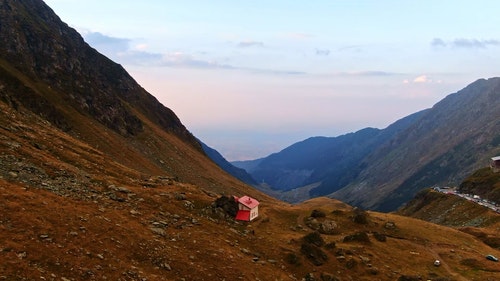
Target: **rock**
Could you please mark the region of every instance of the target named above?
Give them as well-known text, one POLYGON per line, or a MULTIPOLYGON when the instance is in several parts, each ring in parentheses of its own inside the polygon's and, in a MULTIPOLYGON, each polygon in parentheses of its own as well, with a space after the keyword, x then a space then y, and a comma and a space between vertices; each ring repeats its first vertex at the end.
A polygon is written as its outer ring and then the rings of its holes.
POLYGON ((115 190, 119 192, 126 193, 130 193, 132 192, 128 189, 124 187, 116 187, 115 190))
POLYGON ((251 253, 248 249, 244 248, 241 248, 240 251, 245 254, 250 255, 251 253))
POLYGON ((229 196, 221 196, 215 200, 214 205, 215 209, 222 209, 224 213, 232 217, 235 217, 238 211, 238 204, 234 198, 235 197, 229 196))
POLYGON ((384 226, 384 228, 389 229, 395 229, 396 227, 396 226, 395 222, 394 222, 388 221, 390 222, 386 222, 384 226))
POLYGON ((369 264, 371 260, 370 259, 370 258, 363 256, 359 256, 360 260, 365 264, 369 264))
POLYGON ((164 229, 157 227, 152 227, 150 228, 153 233, 161 236, 166 236, 166 231, 164 229))
POLYGON ((320 224, 319 221, 312 217, 308 217, 306 221, 306 225, 310 228, 314 230, 318 230, 320 228, 320 224))
POLYGON ((171 266, 167 263, 161 263, 159 266, 159 267, 168 271, 171 271, 172 270, 171 266))
POLYGON ((340 262, 344 262, 346 259, 346 257, 342 255, 338 255, 340 256, 336 256, 337 260, 340 262))
POLYGON ((367 272, 372 275, 377 275, 379 273, 379 269, 376 267, 372 267, 368 269, 367 268, 367 272))
POLYGON ((188 209, 193 210, 195 207, 194 203, 193 203, 190 201, 186 200, 184 204, 184 206, 188 209))
POLYGON ((180 201, 182 200, 186 200, 186 195, 183 193, 175 193, 174 197, 175 199, 180 201))
POLYGON ((325 234, 335 234, 339 233, 338 227, 336 223, 337 222, 335 222, 331 220, 326 220, 321 223, 319 228, 319 232, 325 234))
POLYGON ((129 214, 130 213, 132 215, 141 215, 141 212, 140 212, 136 210, 130 210, 129 214))

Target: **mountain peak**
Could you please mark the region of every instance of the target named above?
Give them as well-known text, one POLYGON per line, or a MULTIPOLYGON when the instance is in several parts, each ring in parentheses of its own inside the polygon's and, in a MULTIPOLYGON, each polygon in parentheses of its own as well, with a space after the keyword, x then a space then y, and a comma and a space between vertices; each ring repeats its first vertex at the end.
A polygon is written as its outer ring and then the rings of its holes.
MULTIPOLYGON (((65 101, 79 112, 90 115, 105 126, 123 135, 137 135, 143 131, 143 123, 139 115, 143 115, 166 130, 174 133, 201 149, 200 145, 181 123, 173 112, 159 103, 156 99, 137 84, 124 68, 91 48, 75 30, 69 27, 42 1, 37 0, 23 1, 6 0, 2 2, 0 13, 2 24, 0 28, 0 40, 5 43, 0 46, 0 59, 7 61, 18 71, 28 78, 48 84, 52 89, 65 94, 51 97, 65 101), (130 108, 130 103, 134 103, 134 110, 130 108)), ((70 123, 59 120, 64 115, 57 106, 47 109, 43 105, 53 104, 49 96, 38 93, 41 89, 35 89, 34 93, 26 94, 26 96, 10 96, 5 98, 11 103, 20 103, 42 115, 54 117, 50 120, 53 124, 70 123)), ((60 129, 67 130, 75 126, 67 124, 60 129)))

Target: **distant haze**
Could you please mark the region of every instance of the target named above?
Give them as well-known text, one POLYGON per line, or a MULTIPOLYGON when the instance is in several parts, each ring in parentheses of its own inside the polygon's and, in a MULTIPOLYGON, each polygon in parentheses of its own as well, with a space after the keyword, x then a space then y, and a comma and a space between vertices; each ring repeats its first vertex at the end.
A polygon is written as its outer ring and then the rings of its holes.
POLYGON ((402 117, 431 106, 449 94, 457 91, 479 78, 497 76, 500 67, 499 2, 495 1, 219 1, 130 1, 99 1, 45 0, 47 4, 68 24, 78 30, 89 44, 126 68, 137 81, 166 106, 172 109, 193 134, 231 160, 242 160, 262 157, 311 136, 335 136, 367 127, 383 128, 402 117))

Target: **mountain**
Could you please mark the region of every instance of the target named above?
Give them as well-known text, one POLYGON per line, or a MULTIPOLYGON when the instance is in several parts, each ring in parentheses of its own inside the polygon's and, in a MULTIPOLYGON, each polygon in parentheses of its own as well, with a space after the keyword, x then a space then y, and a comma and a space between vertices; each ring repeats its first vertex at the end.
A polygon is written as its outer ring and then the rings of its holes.
MULTIPOLYGON (((326 195, 344 187, 356 179, 359 174, 364 168, 362 160, 373 151, 395 135, 405 129, 426 112, 425 110, 411 115, 396 122, 385 129, 367 128, 351 133, 335 137, 313 137, 292 145, 279 152, 258 160, 234 162, 232 163, 241 168, 245 168, 254 178, 268 185, 273 189, 286 194, 286 191, 295 192, 294 189, 306 186, 310 187, 306 194, 307 198, 326 195)), ((299 201, 305 199, 298 197, 299 201)))
MULTIPOLYGON (((103 170, 113 165, 122 165, 127 168, 139 178, 162 175, 172 177, 185 182, 207 186, 215 185, 223 191, 238 188, 245 191, 249 188, 228 175, 220 175, 221 170, 208 160, 196 138, 189 132, 172 111, 157 101, 155 97, 148 93, 119 65, 99 53, 88 45, 76 31, 65 24, 42 1, 28 0, 26 1, 2 1, 0 8, 1 23, 0 28, 0 81, 0 101, 6 106, 14 109, 27 117, 32 116, 47 121, 44 129, 59 130, 64 133, 65 137, 86 145, 106 159, 103 170), (206 178, 200 178, 198 174, 206 174, 206 178)), ((44 147, 44 150, 57 151, 47 135, 47 140, 33 140, 37 147, 44 147)), ((74 168, 84 172, 88 169, 75 157, 74 168)), ((9 124, 9 120, 1 124, 9 124)))
MULTIPOLYGON (((318 196, 327 195, 366 209, 385 211, 393 211, 409 200, 420 190, 433 185, 457 185, 470 172, 484 165, 491 157, 500 153, 500 78, 478 80, 457 93, 449 95, 433 107, 408 116, 381 130, 368 128, 352 133, 332 138, 316 137, 294 144, 278 153, 273 154, 259 161, 249 172, 254 178, 269 185, 273 190, 273 195, 295 202, 318 196)), ((244 168, 245 163, 234 163, 244 168)))
POLYGON ((247 173, 245 169, 239 168, 233 165, 229 162, 216 150, 210 147, 201 141, 200 142, 203 149, 207 156, 226 172, 243 182, 253 186, 257 184, 250 174, 247 173))
POLYGON ((435 280, 496 280, 498 265, 485 259, 484 253, 500 256, 500 252, 474 236, 446 227, 394 214, 366 212, 330 198, 317 198, 298 205, 291 205, 269 197, 229 175, 208 158, 197 139, 188 132, 174 113, 141 88, 122 67, 106 58, 87 45, 77 33, 66 25, 41 1, 2 0, 0 6, 0 115, 0 280, 337 280, 418 280, 424 278, 435 280), (249 195, 260 202, 258 218, 251 222, 236 221, 219 203, 229 196, 249 195), (439 258, 443 267, 431 266, 439 258))
POLYGON ((478 80, 456 93, 449 95, 435 105, 403 132, 398 134, 363 160, 367 165, 357 179, 341 190, 334 193, 334 197, 343 199, 352 204, 383 211, 394 210, 409 200, 421 189, 435 185, 446 186, 456 186, 472 172, 488 164, 491 157, 500 154, 500 78, 491 78, 478 80))
POLYGON ((257 168, 260 163, 264 158, 257 158, 259 159, 249 160, 245 160, 235 161, 229 162, 234 166, 243 169, 249 173, 251 173, 257 168))

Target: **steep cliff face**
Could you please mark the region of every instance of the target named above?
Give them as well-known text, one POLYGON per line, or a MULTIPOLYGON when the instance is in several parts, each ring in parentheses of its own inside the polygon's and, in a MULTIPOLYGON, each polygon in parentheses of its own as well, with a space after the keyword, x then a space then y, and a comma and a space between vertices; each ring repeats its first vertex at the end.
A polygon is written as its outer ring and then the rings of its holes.
MULTIPOLYGON (((60 157, 56 162, 70 161, 73 167, 91 178, 98 177, 105 171, 115 179, 107 179, 103 184, 120 179, 120 172, 110 172, 117 165, 121 165, 124 178, 146 178, 152 175, 172 177, 180 181, 207 187, 223 192, 236 189, 247 190, 247 186, 225 173, 207 158, 198 141, 185 127, 174 113, 141 87, 121 66, 102 55, 88 45, 76 31, 64 24, 42 0, 5 0, 0 2, 0 75, 0 103, 3 109, 0 119, 2 125, 11 123, 12 116, 7 113, 9 108, 27 120, 18 119, 26 129, 35 125, 29 122, 41 122, 35 130, 48 136, 42 140, 36 139, 32 136, 23 136, 42 149, 38 150, 23 149, 14 157, 30 159, 39 153, 48 154, 57 152, 61 137, 89 147, 100 157, 107 160, 89 160, 92 156, 75 153, 74 158, 60 157), (90 161, 103 166, 99 172, 85 164, 90 161), (53 126, 62 131, 64 135, 52 134, 53 126)), ((18 131, 6 125, 4 135, 5 139, 20 137, 12 134, 30 134, 25 130, 18 131)), ((70 144, 59 147, 74 151, 70 144)))
POLYGON ((75 30, 64 24, 54 12, 41 1, 33 0, 21 1, 7 0, 1 2, 0 13, 1 22, 0 27, 0 59, 9 62, 24 78, 49 85, 51 89, 60 94, 48 95, 31 91, 24 91, 16 96, 2 95, 2 99, 12 104, 19 103, 49 118, 63 129, 70 130, 72 125, 62 117, 63 113, 57 105, 63 102, 91 116, 109 128, 125 136, 136 135, 143 131, 143 123, 137 115, 143 115, 156 124, 199 147, 199 145, 172 111, 162 105, 134 81, 132 77, 120 66, 99 53, 88 45, 75 30))

